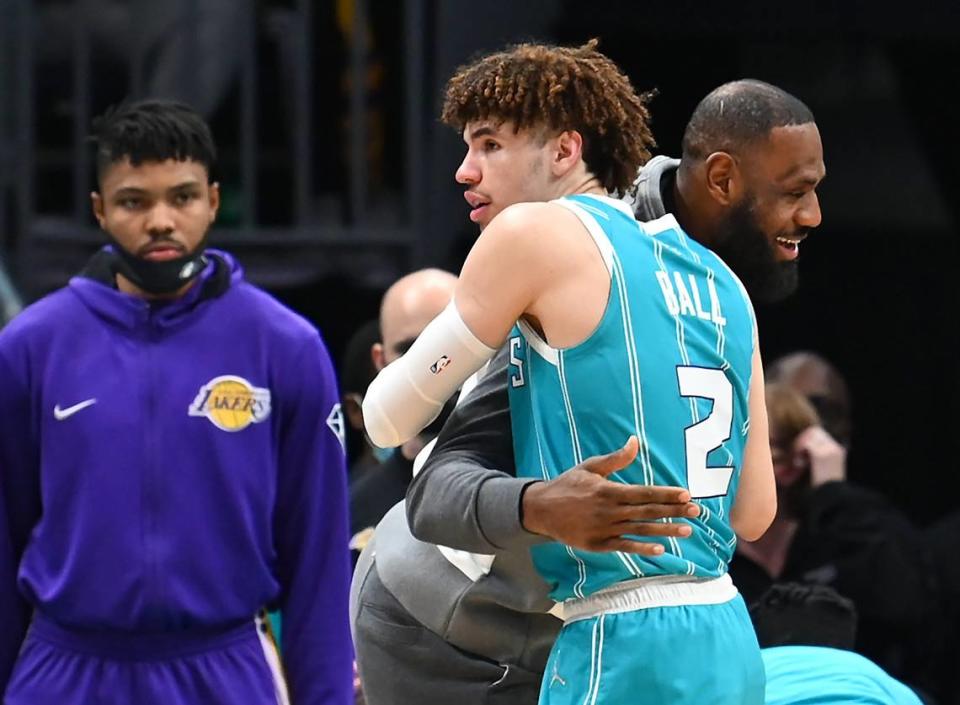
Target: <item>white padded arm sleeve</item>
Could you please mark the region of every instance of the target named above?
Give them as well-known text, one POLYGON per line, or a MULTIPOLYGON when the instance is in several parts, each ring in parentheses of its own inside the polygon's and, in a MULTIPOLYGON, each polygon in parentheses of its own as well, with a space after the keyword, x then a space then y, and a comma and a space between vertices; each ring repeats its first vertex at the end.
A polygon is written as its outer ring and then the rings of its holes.
POLYGON ((369 439, 379 447, 391 447, 399 445, 412 438, 437 417, 445 403, 471 375, 483 366, 496 352, 474 336, 452 302, 426 327, 406 354, 382 370, 371 384, 364 397, 362 405, 365 426, 369 439))

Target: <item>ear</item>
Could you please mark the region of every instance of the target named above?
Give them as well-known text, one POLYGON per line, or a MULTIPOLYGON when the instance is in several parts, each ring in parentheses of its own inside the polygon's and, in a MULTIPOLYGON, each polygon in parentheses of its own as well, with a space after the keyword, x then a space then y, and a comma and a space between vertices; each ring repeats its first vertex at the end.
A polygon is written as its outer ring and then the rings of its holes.
POLYGON ((210 224, 213 224, 216 218, 220 204, 220 191, 218 182, 212 182, 209 186, 209 204, 211 209, 210 224))
POLYGON ((577 130, 567 130, 554 138, 556 144, 551 167, 556 176, 562 176, 569 172, 582 160, 583 138, 577 130))
POLYGON ((381 371, 386 365, 383 344, 379 342, 372 345, 371 350, 371 359, 376 370, 381 371))
POLYGON ((92 209, 93 214, 102 230, 106 231, 105 224, 104 202, 102 196, 97 192, 95 191, 90 193, 92 209))
POLYGON ((735 157, 725 152, 715 152, 707 157, 704 164, 704 171, 707 191, 715 201, 724 206, 728 206, 738 202, 744 189, 739 165, 735 157))

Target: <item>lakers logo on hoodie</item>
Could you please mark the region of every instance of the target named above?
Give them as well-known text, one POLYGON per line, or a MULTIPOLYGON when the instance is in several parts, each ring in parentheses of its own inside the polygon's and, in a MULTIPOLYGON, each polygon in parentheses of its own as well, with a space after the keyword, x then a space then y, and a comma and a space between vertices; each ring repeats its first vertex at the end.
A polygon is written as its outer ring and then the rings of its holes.
POLYGON ((219 429, 230 432, 241 431, 252 423, 262 422, 269 416, 271 408, 271 397, 269 389, 256 387, 241 377, 230 375, 217 376, 201 387, 188 412, 190 416, 205 417, 219 429))

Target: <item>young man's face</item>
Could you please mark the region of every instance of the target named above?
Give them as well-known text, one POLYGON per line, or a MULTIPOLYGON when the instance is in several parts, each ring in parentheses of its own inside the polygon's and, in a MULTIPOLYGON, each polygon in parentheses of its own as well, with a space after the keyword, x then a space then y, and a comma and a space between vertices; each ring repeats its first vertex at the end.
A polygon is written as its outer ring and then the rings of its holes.
POLYGON ((177 258, 195 252, 215 219, 219 203, 218 185, 209 183, 207 169, 203 164, 190 160, 180 161, 144 162, 136 167, 126 159, 112 164, 101 177, 100 192, 92 193, 93 209, 101 228, 129 253, 153 261, 163 261, 177 258))
POLYGON ((545 201, 553 197, 551 188, 554 178, 550 168, 553 145, 537 131, 524 129, 515 134, 512 122, 477 121, 466 124, 463 135, 468 150, 456 173, 456 181, 467 186, 465 197, 471 208, 470 219, 484 229, 500 211, 515 203, 545 201))

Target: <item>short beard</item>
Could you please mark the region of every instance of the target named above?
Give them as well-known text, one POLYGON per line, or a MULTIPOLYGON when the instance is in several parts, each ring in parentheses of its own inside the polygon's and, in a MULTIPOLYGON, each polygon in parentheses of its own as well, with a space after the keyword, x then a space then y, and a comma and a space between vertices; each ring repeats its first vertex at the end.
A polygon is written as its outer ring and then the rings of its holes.
POLYGON ((752 300, 762 303, 774 303, 782 300, 794 293, 798 286, 798 261, 778 261, 768 236, 757 223, 754 211, 755 200, 747 197, 744 202, 735 206, 722 224, 711 248, 734 272, 741 280, 752 300))

